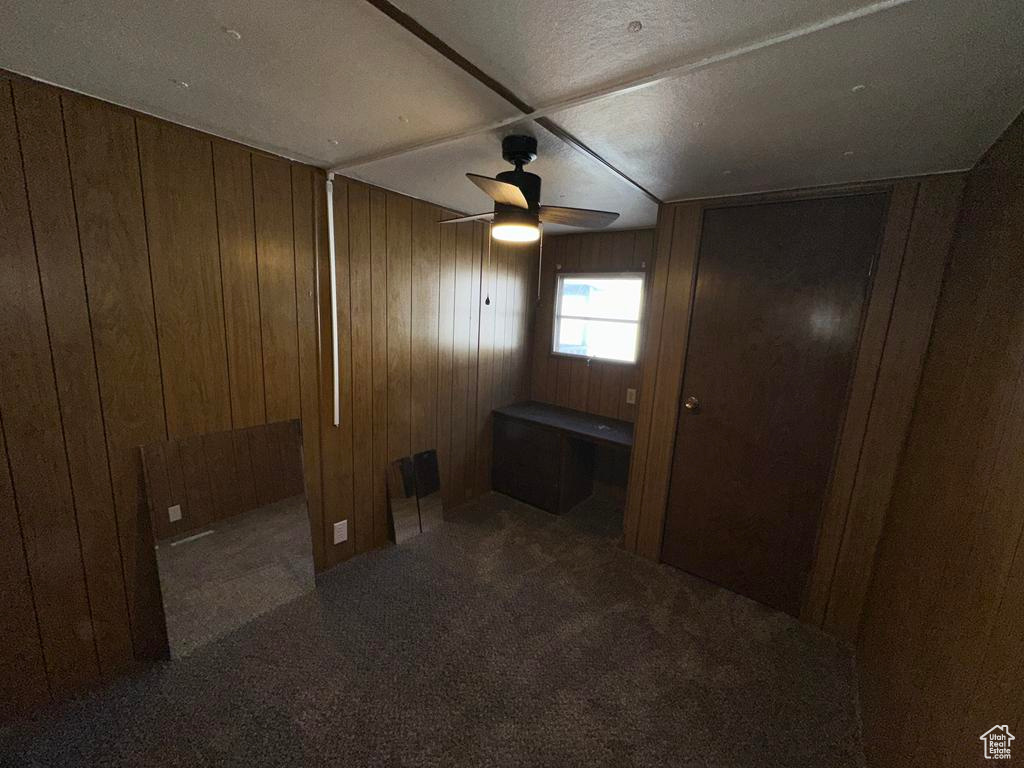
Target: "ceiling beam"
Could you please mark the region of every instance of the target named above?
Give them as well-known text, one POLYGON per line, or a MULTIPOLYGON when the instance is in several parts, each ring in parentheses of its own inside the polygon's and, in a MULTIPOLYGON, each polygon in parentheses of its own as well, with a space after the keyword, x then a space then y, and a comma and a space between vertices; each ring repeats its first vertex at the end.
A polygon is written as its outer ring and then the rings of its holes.
MULTIPOLYGON (((520 98, 509 88, 483 71, 407 14, 387 0, 366 0, 373 6, 488 88, 506 100, 526 116, 532 117, 536 109, 520 98)), ((569 132, 546 117, 535 121, 562 141, 595 161, 646 196, 656 204, 662 202, 648 190, 602 157, 569 132)), ((338 173, 346 169, 340 167, 331 170, 338 173)), ((350 168, 364 163, 345 165, 350 168)), ((513 122, 519 122, 523 117, 517 117, 513 122)))
POLYGON ((383 13, 460 68, 510 103, 525 114, 533 113, 534 108, 519 98, 508 88, 481 70, 410 16, 387 0, 367 0, 368 3, 383 13))
MULTIPOLYGON (((649 87, 665 81, 681 77, 779 45, 905 5, 916 0, 880 0, 856 9, 774 35, 763 37, 742 45, 724 49, 698 59, 679 61, 660 67, 641 75, 606 84, 579 95, 536 107, 525 116, 537 120, 560 112, 649 87)), ((498 130, 523 120, 524 115, 516 115, 434 139, 411 144, 373 154, 344 159, 332 170, 340 172, 373 162, 388 159, 414 151, 441 146, 480 134, 498 130)), ((378 8, 380 4, 391 5, 384 0, 366 0, 378 8)))
POLYGON ((661 204, 661 200, 635 180, 613 165, 568 131, 548 117, 541 117, 534 120, 537 124, 544 128, 570 146, 599 163, 618 177, 632 186, 656 204, 661 204))

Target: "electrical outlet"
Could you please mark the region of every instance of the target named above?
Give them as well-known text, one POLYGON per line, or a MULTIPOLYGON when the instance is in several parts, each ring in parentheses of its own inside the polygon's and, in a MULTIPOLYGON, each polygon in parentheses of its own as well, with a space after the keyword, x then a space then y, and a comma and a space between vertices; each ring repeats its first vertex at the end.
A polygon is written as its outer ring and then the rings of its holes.
POLYGON ((626 403, 631 405, 636 403, 636 388, 628 388, 626 391, 626 403))
POLYGON ((175 504, 175 505, 168 507, 168 513, 169 521, 173 523, 182 520, 182 514, 180 504, 175 504))
POLYGON ((339 544, 348 540, 347 519, 333 524, 333 544, 339 544))

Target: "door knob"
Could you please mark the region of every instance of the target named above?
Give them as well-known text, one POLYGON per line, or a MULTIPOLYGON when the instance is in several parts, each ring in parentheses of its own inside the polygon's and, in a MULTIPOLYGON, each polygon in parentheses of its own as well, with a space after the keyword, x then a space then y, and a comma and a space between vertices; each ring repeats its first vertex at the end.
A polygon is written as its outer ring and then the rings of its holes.
POLYGON ((684 402, 684 408, 689 411, 694 412, 698 411, 700 407, 700 403, 698 399, 694 396, 688 396, 684 402))

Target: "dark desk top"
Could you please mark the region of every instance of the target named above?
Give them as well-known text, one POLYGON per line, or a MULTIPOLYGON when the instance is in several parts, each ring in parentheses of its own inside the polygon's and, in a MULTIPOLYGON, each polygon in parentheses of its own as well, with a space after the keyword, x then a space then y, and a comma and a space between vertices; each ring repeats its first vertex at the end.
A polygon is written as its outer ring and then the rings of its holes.
POLYGON ((523 402, 500 407, 494 410, 495 414, 553 428, 589 440, 628 448, 633 445, 633 425, 627 422, 572 410, 558 406, 536 402, 523 402))

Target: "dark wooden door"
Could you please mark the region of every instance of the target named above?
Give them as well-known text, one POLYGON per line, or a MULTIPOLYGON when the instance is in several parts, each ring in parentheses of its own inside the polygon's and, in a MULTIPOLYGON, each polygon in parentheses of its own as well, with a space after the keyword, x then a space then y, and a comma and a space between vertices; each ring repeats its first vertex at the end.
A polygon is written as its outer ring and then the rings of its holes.
POLYGON ((664 561, 796 616, 813 557, 817 527, 846 404, 872 268, 878 250, 888 196, 881 193, 707 210, 704 216, 662 555, 664 561))

